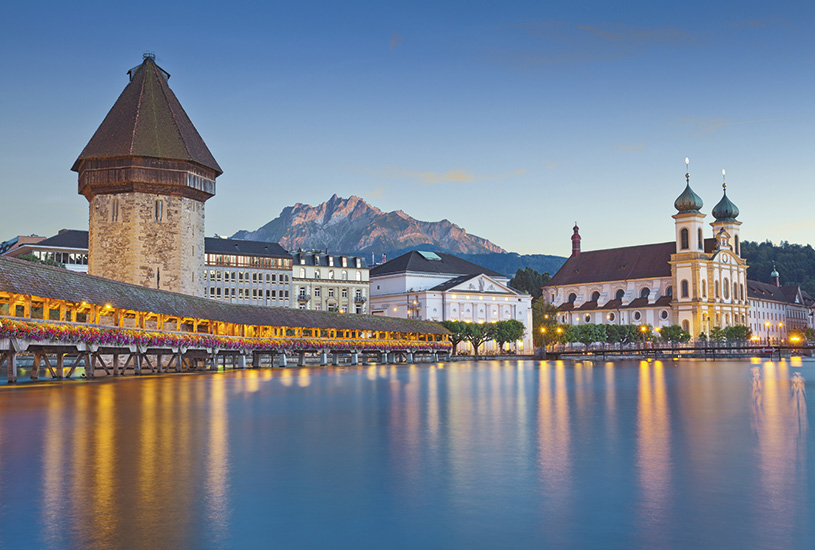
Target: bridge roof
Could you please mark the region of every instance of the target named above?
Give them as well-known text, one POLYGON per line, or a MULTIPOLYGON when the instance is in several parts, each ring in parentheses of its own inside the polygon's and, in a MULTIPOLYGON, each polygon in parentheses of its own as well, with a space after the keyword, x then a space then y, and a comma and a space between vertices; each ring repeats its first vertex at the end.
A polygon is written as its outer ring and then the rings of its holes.
POLYGON ((115 308, 195 319, 259 326, 381 331, 446 334, 447 330, 434 322, 383 317, 302 310, 285 308, 234 304, 139 286, 12 258, 0 258, 0 291, 79 303, 84 302, 97 305, 110 305, 115 308))

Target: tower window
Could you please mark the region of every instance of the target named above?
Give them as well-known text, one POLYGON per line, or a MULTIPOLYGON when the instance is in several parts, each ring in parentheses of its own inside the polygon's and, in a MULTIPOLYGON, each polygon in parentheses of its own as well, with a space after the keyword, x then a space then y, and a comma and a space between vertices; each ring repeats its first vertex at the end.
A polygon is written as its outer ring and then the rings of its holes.
POLYGON ((681 294, 682 298, 688 298, 689 294, 689 288, 688 281, 686 280, 682 280, 681 283, 681 294))
POLYGON ((735 248, 735 252, 737 256, 740 254, 739 247, 740 249, 739 242, 739 237, 737 234, 734 238, 735 248))
POLYGON ((154 217, 156 222, 161 222, 163 218, 163 200, 156 200, 155 203, 154 217))
POLYGON ((680 232, 680 247, 683 251, 689 249, 689 232, 687 228, 682 228, 680 232))
POLYGON ((115 223, 119 221, 119 199, 113 198, 111 206, 111 222, 115 223))
POLYGON ((704 250, 704 244, 703 233, 701 228, 699 228, 698 231, 698 249, 700 250, 704 250))

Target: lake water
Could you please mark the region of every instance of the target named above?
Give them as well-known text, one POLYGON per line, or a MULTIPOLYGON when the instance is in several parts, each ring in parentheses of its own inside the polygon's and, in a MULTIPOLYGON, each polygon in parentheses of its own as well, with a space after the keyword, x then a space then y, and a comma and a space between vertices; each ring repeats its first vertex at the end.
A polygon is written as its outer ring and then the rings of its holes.
POLYGON ((815 406, 812 402, 815 360, 780 361, 666 361, 570 362, 507 361, 340 368, 300 368, 149 377, 0 387, 0 548, 247 548, 815 548, 815 406))

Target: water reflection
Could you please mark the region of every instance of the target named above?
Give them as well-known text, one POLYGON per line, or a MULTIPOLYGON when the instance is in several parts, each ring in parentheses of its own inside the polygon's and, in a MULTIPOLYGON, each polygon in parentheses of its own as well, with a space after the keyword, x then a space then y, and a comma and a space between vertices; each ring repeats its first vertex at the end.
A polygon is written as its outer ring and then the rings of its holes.
POLYGON ((211 375, 186 375, 22 388, 0 394, 0 491, 0 546, 21 547, 335 547, 352 544, 365 547, 728 547, 811 547, 811 478, 811 411, 807 406, 807 386, 813 374, 812 362, 642 362, 488 362, 439 365, 272 369, 211 375))
POLYGON ((670 440, 671 432, 664 368, 662 361, 641 361, 639 367, 639 389, 637 429, 638 464, 639 482, 641 494, 640 519, 642 534, 648 547, 664 546, 663 536, 670 518, 670 493, 672 469, 670 440))

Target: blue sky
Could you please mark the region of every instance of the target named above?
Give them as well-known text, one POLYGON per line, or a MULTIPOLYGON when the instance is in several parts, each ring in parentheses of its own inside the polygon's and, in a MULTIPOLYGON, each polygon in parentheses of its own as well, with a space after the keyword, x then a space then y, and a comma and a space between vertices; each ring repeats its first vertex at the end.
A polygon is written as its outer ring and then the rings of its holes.
POLYGON ((684 157, 691 158, 691 183, 709 212, 721 196, 721 169, 727 169, 728 194, 741 210, 743 239, 813 243, 813 182, 815 58, 814 7, 808 2, 561 3, 527 2, 313 2, 145 3, 95 2, 28 2, 5 6, 0 44, 0 149, 3 214, 0 218, 0 241, 18 234, 51 235, 61 228, 87 227, 87 201, 76 192, 76 174, 68 170, 128 81, 125 71, 140 63, 143 51, 155 51, 159 65, 172 75, 169 83, 225 172, 218 180, 218 194, 207 203, 207 235, 258 228, 294 202, 317 204, 335 194, 360 196, 383 210, 401 209, 418 219, 434 221, 446 218, 512 252, 568 255, 572 224, 579 222, 585 250, 673 239, 673 200, 684 189, 684 157))

